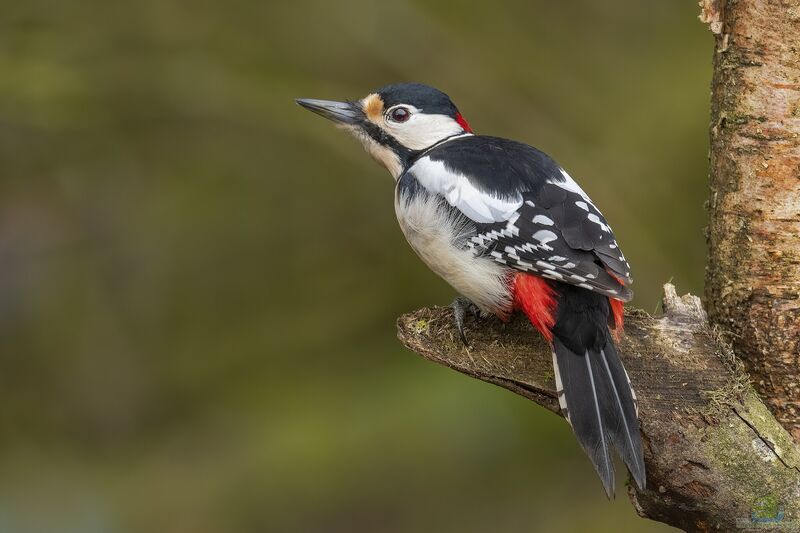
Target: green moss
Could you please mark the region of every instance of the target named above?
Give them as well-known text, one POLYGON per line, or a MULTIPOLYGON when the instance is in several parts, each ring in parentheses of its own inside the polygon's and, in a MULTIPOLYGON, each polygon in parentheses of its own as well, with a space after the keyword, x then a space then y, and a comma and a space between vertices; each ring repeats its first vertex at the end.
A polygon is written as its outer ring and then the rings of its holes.
POLYGON ((781 501, 773 495, 768 495, 761 497, 752 502, 752 513, 755 518, 768 518, 775 517, 782 508, 781 501))
POLYGON ((785 509, 788 517, 794 516, 797 503, 796 491, 796 449, 786 440, 791 438, 773 418, 755 393, 750 389, 735 407, 736 413, 731 412, 717 424, 711 425, 704 429, 703 441, 706 448, 704 453, 710 464, 711 470, 720 472, 720 479, 725 481, 729 490, 751 506, 753 516, 760 517, 775 516, 779 510, 785 509), (780 456, 773 458, 763 458, 742 444, 759 438, 780 456), (781 444, 787 444, 786 449, 781 444))

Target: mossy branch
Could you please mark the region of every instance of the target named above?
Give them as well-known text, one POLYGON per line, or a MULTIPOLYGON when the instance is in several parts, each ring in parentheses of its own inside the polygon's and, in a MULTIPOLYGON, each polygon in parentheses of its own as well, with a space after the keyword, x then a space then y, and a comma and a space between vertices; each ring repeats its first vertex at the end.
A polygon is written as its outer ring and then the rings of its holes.
MULTIPOLYGON (((678 297, 673 286, 666 284, 663 303, 664 315, 655 318, 640 310, 628 310, 619 350, 637 393, 648 474, 648 487, 642 492, 630 486, 629 493, 639 515, 690 531, 724 531, 747 530, 772 520, 788 530, 800 530, 800 450, 754 392, 737 359, 715 331, 710 328, 699 299, 690 295, 678 297)), ((398 337, 407 347, 430 360, 473 377, 506 388, 558 413, 550 347, 523 317, 516 316, 506 325, 493 318, 467 322, 467 334, 473 347, 466 349, 456 335, 450 308, 428 308, 404 315, 398 321, 398 337)))

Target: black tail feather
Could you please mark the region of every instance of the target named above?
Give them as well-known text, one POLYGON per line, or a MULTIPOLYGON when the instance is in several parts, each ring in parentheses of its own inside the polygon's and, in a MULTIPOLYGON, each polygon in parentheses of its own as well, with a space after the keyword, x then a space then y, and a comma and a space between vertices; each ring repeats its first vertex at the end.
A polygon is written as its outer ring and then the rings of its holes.
MULTIPOLYGON (((603 307, 596 304, 602 296, 589 293, 583 302, 568 302, 569 310, 560 316, 554 329, 554 367, 561 408, 580 442, 595 467, 609 498, 614 496, 615 477, 611 449, 616 450, 627 466, 638 487, 644 489, 646 479, 635 397, 607 326, 607 313, 603 315, 603 307)), ((564 296, 562 292, 561 312, 564 296)))
POLYGON ((612 391, 614 397, 611 403, 615 406, 609 419, 615 421, 613 427, 617 430, 610 432, 613 446, 623 459, 639 489, 645 489, 646 479, 642 444, 635 400, 627 375, 617 353, 613 342, 610 338, 608 344, 600 353, 608 382, 608 390, 612 391))

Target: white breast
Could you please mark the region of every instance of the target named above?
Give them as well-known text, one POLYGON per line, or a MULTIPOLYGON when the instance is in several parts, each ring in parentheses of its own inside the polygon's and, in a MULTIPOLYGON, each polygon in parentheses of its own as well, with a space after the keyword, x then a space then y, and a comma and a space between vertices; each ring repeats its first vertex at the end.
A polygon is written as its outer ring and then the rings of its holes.
POLYGON ((412 196, 398 195, 395 203, 396 213, 401 229, 410 245, 427 266, 451 285, 459 293, 468 298, 483 311, 503 316, 507 315, 511 308, 511 297, 508 284, 510 273, 510 269, 490 258, 476 256, 472 249, 464 247, 464 242, 468 238, 466 225, 440 204, 441 201, 434 196, 422 193, 412 196))

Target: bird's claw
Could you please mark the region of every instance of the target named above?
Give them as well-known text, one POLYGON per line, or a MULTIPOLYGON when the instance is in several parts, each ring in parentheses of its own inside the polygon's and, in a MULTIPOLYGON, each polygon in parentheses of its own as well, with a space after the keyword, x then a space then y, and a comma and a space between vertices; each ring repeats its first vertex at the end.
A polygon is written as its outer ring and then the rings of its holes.
POLYGON ((464 331, 464 322, 467 312, 471 314, 476 318, 480 318, 480 310, 474 303, 467 298, 460 295, 459 297, 455 298, 451 305, 453 310, 454 324, 461 340, 466 347, 470 346, 464 331))

